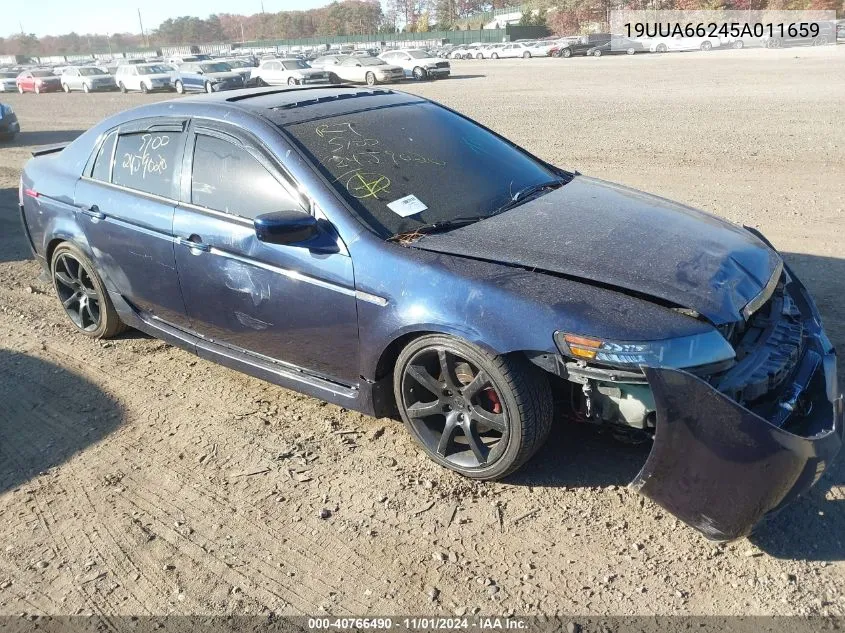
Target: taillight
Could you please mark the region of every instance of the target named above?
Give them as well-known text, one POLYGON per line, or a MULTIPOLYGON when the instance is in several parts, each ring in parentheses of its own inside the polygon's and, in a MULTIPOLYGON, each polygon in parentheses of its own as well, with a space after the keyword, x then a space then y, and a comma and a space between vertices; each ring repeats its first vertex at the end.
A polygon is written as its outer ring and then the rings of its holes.
POLYGON ((30 188, 26 188, 25 190, 24 188, 24 195, 34 198, 38 198, 39 197, 39 193, 35 190, 30 188))

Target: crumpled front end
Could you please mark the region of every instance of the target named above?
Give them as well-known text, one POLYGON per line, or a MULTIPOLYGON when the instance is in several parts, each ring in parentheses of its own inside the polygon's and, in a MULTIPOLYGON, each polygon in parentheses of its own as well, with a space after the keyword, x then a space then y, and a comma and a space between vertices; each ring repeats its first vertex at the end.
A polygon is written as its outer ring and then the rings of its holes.
POLYGON ((771 307, 773 314, 754 334, 758 341, 727 375, 700 377, 683 370, 664 368, 643 368, 654 398, 656 417, 654 443, 647 462, 630 486, 713 540, 729 540, 747 535, 766 514, 778 510, 814 485, 839 451, 843 440, 843 398, 837 394, 836 353, 821 327, 817 310, 801 283, 787 270, 780 302, 771 307))

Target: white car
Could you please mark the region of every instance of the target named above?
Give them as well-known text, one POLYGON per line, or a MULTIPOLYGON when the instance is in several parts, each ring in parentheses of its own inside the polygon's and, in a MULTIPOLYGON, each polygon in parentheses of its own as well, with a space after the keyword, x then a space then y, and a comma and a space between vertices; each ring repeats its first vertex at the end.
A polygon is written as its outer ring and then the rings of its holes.
POLYGON ((389 64, 382 59, 373 57, 350 56, 345 58, 342 62, 327 69, 333 82, 338 81, 358 83, 365 83, 372 86, 378 83, 389 83, 401 81, 404 77, 403 67, 389 64))
POLYGON ((81 90, 86 93, 94 91, 105 90, 114 90, 117 86, 114 76, 108 73, 105 69, 94 66, 88 66, 72 67, 65 68, 61 76, 61 82, 63 90, 68 93, 74 90, 81 90))
POLYGON ((328 54, 318 57, 309 63, 312 68, 328 70, 349 58, 351 56, 336 54, 328 54))
POLYGON ((16 76, 20 73, 11 71, 0 71, 0 92, 17 92, 16 76))
POLYGON ((532 46, 530 48, 531 57, 547 57, 551 48, 559 46, 562 42, 562 40, 546 40, 537 42, 532 46))
POLYGON ((123 93, 132 90, 136 90, 146 93, 154 91, 172 91, 171 78, 173 71, 171 66, 161 63, 146 63, 144 64, 126 64, 118 67, 115 74, 114 81, 123 93))
POLYGON ((490 56, 492 59, 505 58, 528 58, 532 57, 532 47, 536 42, 518 42, 514 43, 506 43, 490 51, 490 56))
POLYGON ((687 37, 676 36, 668 38, 654 38, 649 41, 649 51, 661 53, 676 51, 690 51, 697 50, 708 51, 714 48, 720 47, 721 43, 718 37, 687 37))
POLYGON ((433 56, 425 51, 414 49, 404 49, 384 53, 379 57, 386 62, 400 66, 403 70, 405 77, 421 80, 427 78, 435 79, 448 77, 452 71, 449 62, 433 56))
POLYGON ((313 69, 304 60, 289 58, 287 59, 270 59, 262 61, 259 66, 251 71, 250 82, 259 86, 270 85, 300 85, 329 83, 329 74, 321 69, 313 69))

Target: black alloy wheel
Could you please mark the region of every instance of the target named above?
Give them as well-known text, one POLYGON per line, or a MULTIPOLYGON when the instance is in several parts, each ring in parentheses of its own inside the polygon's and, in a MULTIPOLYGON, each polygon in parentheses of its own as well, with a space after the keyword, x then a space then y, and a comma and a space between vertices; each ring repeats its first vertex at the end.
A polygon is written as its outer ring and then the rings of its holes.
POLYGON ((68 243, 64 243, 55 248, 51 261, 51 267, 54 288, 65 312, 71 321, 82 333, 95 338, 106 338, 116 335, 125 329, 125 325, 121 322, 91 261, 76 247, 68 243))
POLYGON ((402 418, 413 437, 435 462, 469 477, 479 479, 498 479, 514 471, 535 453, 548 434, 552 416, 552 398, 545 375, 526 360, 494 356, 458 339, 441 335, 426 335, 410 343, 399 356, 394 373, 395 394, 402 418))

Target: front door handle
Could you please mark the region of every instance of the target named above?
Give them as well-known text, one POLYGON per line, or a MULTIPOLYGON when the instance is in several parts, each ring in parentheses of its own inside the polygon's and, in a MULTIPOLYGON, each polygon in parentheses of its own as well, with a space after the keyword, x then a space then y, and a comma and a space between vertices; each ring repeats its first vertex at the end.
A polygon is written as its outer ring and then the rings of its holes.
POLYGON ((178 243, 191 249, 206 252, 210 250, 210 246, 203 243, 201 237, 193 233, 190 237, 186 238, 178 238, 178 243))
POLYGON ((105 219, 106 215, 100 211, 97 205, 92 205, 89 207, 84 207, 81 209, 82 213, 92 218, 100 220, 105 219))

